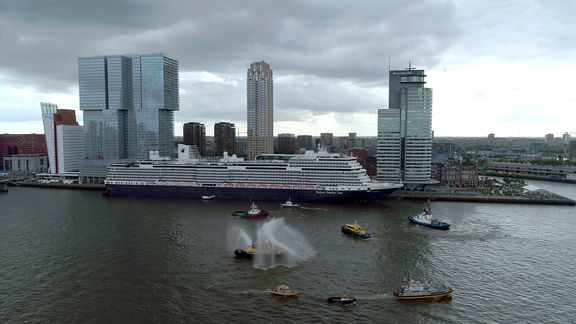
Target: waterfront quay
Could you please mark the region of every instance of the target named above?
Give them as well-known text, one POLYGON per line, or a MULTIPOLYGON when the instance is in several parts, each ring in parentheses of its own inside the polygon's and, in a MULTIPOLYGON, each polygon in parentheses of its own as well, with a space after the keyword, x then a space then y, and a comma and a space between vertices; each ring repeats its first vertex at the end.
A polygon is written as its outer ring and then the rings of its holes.
MULTIPOLYGON (((537 192, 528 194, 519 194, 509 195, 494 193, 483 194, 470 188, 465 190, 438 191, 436 190, 423 190, 419 191, 399 190, 394 192, 390 195, 390 199, 421 200, 432 200, 441 201, 464 202, 497 203, 520 204, 548 205, 571 206, 576 206, 576 201, 542 189, 537 190, 537 192)), ((74 184, 52 183, 44 183, 25 181, 27 182, 10 182, 9 184, 13 186, 45 188, 50 189, 65 189, 105 191, 105 184, 74 184)))
POLYGON ((509 195, 493 194, 485 195, 472 191, 463 191, 448 193, 442 193, 431 191, 406 191, 403 190, 394 192, 390 196, 391 198, 411 200, 432 200, 441 201, 464 202, 495 203, 524 204, 545 205, 576 206, 576 201, 568 198, 564 197, 542 190, 539 195, 528 196, 524 195, 509 195))

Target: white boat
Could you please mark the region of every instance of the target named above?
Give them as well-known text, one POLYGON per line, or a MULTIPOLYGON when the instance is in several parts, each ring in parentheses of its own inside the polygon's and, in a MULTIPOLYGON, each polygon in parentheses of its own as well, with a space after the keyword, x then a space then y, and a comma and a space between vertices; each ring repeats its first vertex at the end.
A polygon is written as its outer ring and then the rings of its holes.
POLYGON ((210 196, 203 195, 202 198, 204 200, 210 200, 216 197, 214 196, 216 195, 208 195, 210 196))
POLYGON ((440 287, 430 287, 414 280, 408 278, 403 280, 401 287, 397 290, 394 293, 396 299, 405 300, 417 300, 430 299, 437 300, 445 298, 452 298, 453 289, 444 286, 440 287))
POLYGON ((292 203, 290 199, 288 199, 288 200, 280 205, 281 207, 292 208, 299 208, 302 206, 299 204, 292 203))

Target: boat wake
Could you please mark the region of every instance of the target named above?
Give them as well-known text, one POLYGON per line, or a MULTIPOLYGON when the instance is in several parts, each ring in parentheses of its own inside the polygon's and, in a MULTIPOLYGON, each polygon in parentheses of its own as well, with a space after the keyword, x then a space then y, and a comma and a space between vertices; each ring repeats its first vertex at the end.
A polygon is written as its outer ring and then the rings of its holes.
POLYGON ((356 296, 358 300, 380 300, 393 299, 393 296, 390 294, 371 294, 373 295, 357 296, 356 296))
POLYGON ((311 259, 317 252, 306 239, 303 235, 285 223, 284 218, 276 218, 268 221, 261 226, 257 232, 257 240, 256 245, 263 248, 257 250, 253 265, 255 268, 265 270, 274 268, 277 266, 294 267, 299 263, 311 259), (272 251, 279 253, 270 253, 272 251))
POLYGON ((271 290, 270 289, 266 290, 246 289, 248 290, 234 291, 233 290, 232 294, 242 295, 249 294, 251 295, 256 294, 270 294, 271 290))

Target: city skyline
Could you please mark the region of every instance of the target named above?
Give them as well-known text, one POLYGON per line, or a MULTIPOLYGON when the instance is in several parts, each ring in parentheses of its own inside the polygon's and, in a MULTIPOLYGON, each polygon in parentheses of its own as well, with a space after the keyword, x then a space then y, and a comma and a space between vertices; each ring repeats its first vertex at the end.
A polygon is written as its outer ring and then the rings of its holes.
POLYGON ((76 59, 84 56, 163 52, 181 62, 181 110, 175 114, 175 135, 180 137, 183 123, 194 120, 209 125, 222 121, 233 122, 240 132, 246 131, 245 108, 245 65, 262 59, 273 65, 275 72, 275 133, 318 134, 325 131, 340 134, 355 132, 360 136, 377 136, 377 110, 388 108, 388 69, 404 69, 411 60, 413 66, 427 71, 428 86, 435 89, 435 111, 432 127, 437 136, 486 136, 493 132, 497 137, 520 136, 542 137, 549 132, 561 137, 564 132, 576 132, 574 107, 576 99, 571 90, 576 83, 574 56, 576 49, 571 31, 576 27, 569 14, 574 11, 574 4, 561 2, 532 3, 486 1, 430 2, 418 1, 413 5, 374 2, 352 7, 345 3, 314 4, 298 2, 275 4, 274 10, 252 2, 234 3, 219 1, 208 4, 191 4, 171 1, 161 4, 145 3, 135 9, 127 2, 119 1, 114 3, 82 4, 76 5, 8 2, 0 5, 0 25, 6 37, 1 37, 0 70, 0 133, 42 133, 42 118, 37 108, 39 102, 51 102, 63 108, 76 110, 78 119, 84 120, 79 108, 76 59), (432 19, 418 19, 408 28, 403 22, 413 16, 426 16, 432 19), (254 33, 263 27, 266 33, 254 33))

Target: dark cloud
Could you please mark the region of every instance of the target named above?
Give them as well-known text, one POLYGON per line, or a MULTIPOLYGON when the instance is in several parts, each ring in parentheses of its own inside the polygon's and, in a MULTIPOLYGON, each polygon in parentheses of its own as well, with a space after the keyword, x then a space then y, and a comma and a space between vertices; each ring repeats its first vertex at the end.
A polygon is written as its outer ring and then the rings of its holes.
POLYGON ((164 52, 179 60, 182 70, 205 70, 215 72, 242 73, 250 62, 262 59, 270 61, 278 72, 350 79, 365 81, 386 79, 389 55, 397 62, 406 62, 409 58, 418 59, 422 65, 433 64, 457 33, 454 17, 454 7, 450 2, 417 0, 413 1, 370 1, 352 4, 347 1, 280 1, 272 3, 261 1, 163 1, 110 0, 97 1, 53 0, 49 1, 3 1, 0 5, 0 45, 4 50, 0 52, 0 62, 2 70, 40 80, 41 86, 56 90, 66 82, 76 82, 76 62, 78 56, 131 53, 164 52))
POLYGON ((77 58, 84 56, 162 52, 180 61, 180 72, 206 71, 235 82, 182 80, 181 110, 176 115, 176 121, 228 120, 245 123, 246 88, 245 79, 246 70, 251 62, 265 60, 271 64, 275 75, 275 121, 297 121, 310 116, 333 112, 350 113, 375 111, 386 106, 385 98, 389 59, 393 68, 404 68, 410 59, 420 67, 433 66, 459 34, 460 26, 456 19, 455 8, 451 1, 403 0, 350 2, 346 1, 265 1, 261 0, 239 1, 171 1, 107 0, 101 1, 55 0, 38 1, 5 0, 0 3, 0 75, 10 79, 12 85, 21 85, 43 93, 56 92, 69 92, 77 83, 77 58))

